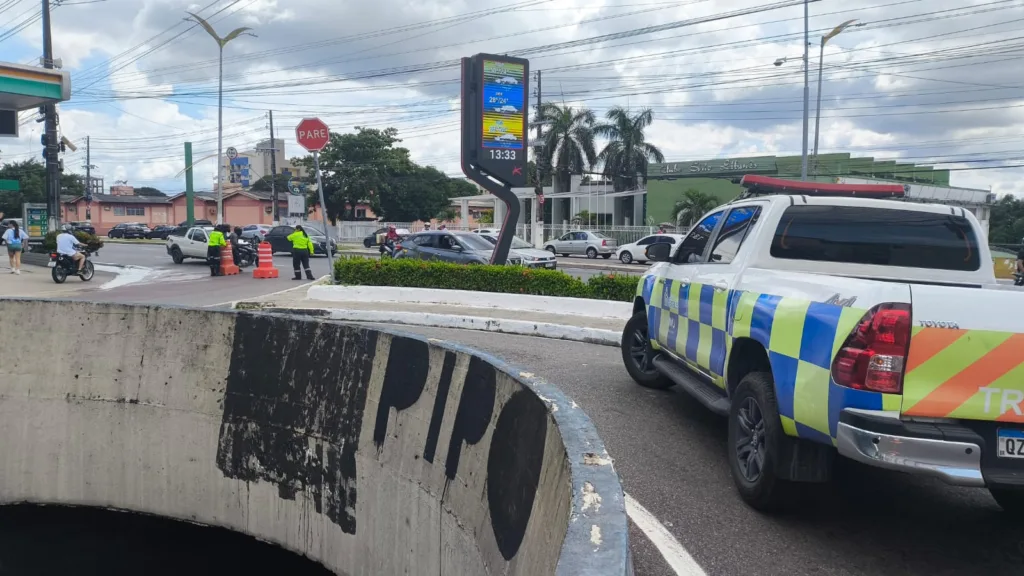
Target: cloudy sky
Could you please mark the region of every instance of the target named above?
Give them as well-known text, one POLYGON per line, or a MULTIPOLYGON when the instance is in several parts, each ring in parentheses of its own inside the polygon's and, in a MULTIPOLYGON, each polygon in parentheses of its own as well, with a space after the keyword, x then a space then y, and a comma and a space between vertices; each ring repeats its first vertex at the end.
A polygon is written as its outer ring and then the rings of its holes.
MULTIPOLYGON (((54 54, 72 74, 73 98, 60 106, 62 134, 77 144, 91 136, 94 174, 173 192, 184 189, 182 142, 193 141, 196 159, 215 153, 217 132, 217 49, 212 39, 185 18, 189 10, 209 19, 222 35, 238 26, 250 26, 257 37, 243 36, 224 49, 224 145, 248 150, 269 134, 267 110, 274 110, 275 131, 287 141, 287 156, 299 156, 293 127, 303 116, 320 116, 336 131, 351 131, 356 126, 395 127, 417 161, 458 175, 458 58, 480 52, 523 54, 543 76, 543 99, 591 108, 601 115, 613 105, 653 108, 656 120, 648 136, 673 161, 801 152, 803 4, 798 0, 375 0, 371 2, 312 0, 66 0, 52 11, 54 54)), ((820 36, 848 19, 858 23, 826 44, 820 150, 951 167, 953 184, 1023 195, 1024 131, 1024 0, 820 0, 810 3, 812 131, 820 36)), ((0 0, 0 60, 33 64, 42 53, 39 0, 0 0)), ((20 140, 0 140, 0 162, 39 157, 40 125, 27 116, 20 140)), ((216 162, 208 159, 197 166, 197 189, 212 188, 216 162)), ((84 146, 64 157, 69 171, 85 164, 84 146)))

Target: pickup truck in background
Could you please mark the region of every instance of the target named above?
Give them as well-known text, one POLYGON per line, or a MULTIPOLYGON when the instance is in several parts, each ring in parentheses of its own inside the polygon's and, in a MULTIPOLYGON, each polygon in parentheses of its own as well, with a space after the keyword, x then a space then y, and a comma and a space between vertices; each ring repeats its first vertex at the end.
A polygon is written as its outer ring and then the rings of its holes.
POLYGON ((669 244, 651 244, 646 253, 652 264, 639 283, 632 316, 622 335, 622 356, 628 372, 641 385, 653 388, 679 386, 711 410, 728 417, 727 459, 740 496, 755 509, 773 511, 794 504, 791 497, 801 482, 827 482, 836 454, 873 466, 938 478, 955 486, 986 487, 1006 512, 1024 514, 1024 292, 997 286, 985 235, 973 214, 959 207, 827 195, 800 194, 745 198, 715 209, 695 225, 674 254, 669 244))
POLYGON ((196 226, 187 229, 182 233, 180 228, 168 236, 166 242, 166 249, 175 264, 181 264, 187 258, 206 259, 209 233, 213 230, 213 226, 196 226))

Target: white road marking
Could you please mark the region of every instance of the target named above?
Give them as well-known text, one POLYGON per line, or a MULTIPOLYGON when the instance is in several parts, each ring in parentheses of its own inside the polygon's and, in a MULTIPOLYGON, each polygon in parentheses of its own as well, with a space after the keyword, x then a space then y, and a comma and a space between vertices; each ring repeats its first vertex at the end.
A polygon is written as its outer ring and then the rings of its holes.
POLYGON ((659 551, 669 565, 678 576, 706 576, 705 572, 686 550, 664 526, 647 510, 628 494, 624 494, 627 513, 636 526, 642 530, 647 537, 659 551))

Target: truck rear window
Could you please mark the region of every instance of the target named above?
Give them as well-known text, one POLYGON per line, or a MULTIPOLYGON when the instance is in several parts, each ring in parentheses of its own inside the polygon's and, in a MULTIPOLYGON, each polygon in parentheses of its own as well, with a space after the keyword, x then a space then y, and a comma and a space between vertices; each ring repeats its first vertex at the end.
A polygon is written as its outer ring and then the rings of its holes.
POLYGON ((955 215, 886 208, 798 205, 789 207, 784 213, 771 245, 771 254, 774 258, 963 271, 975 271, 981 267, 974 229, 967 219, 955 215))

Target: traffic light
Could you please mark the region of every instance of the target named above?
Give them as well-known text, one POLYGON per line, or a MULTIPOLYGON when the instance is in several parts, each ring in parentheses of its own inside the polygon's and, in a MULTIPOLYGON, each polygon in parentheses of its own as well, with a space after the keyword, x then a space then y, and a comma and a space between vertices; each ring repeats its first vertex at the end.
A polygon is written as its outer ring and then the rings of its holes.
POLYGON ((40 138, 40 142, 43 147, 42 157, 46 160, 50 159, 48 154, 49 148, 48 143, 48 139, 46 134, 42 134, 40 138))

